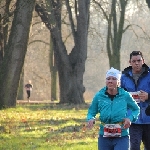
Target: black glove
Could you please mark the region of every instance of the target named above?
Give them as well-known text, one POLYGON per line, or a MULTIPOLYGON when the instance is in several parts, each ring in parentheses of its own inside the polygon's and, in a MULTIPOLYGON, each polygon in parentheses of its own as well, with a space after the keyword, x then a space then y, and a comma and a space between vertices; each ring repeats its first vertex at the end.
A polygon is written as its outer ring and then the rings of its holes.
POLYGON ((145 111, 145 114, 148 116, 150 116, 150 104, 149 104, 145 111))

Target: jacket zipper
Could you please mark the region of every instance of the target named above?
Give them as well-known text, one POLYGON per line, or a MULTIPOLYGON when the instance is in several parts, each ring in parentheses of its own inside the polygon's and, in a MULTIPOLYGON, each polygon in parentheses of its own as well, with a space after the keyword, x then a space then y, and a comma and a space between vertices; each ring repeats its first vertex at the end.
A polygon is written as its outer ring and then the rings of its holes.
MULTIPOLYGON (((112 114, 112 110, 113 100, 111 100, 111 116, 112 114)), ((112 115, 111 117, 110 115, 109 123, 110 125, 111 121, 112 115)))

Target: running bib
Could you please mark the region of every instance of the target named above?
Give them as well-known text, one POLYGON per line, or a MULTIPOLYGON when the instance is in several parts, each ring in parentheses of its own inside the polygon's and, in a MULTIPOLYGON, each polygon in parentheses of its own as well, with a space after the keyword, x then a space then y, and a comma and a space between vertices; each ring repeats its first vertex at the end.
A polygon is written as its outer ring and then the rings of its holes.
POLYGON ((104 127, 104 133, 103 137, 121 137, 121 126, 118 124, 105 124, 104 127))
POLYGON ((137 103, 140 103, 140 100, 139 95, 140 91, 136 91, 138 92, 130 92, 130 93, 134 99, 137 103))

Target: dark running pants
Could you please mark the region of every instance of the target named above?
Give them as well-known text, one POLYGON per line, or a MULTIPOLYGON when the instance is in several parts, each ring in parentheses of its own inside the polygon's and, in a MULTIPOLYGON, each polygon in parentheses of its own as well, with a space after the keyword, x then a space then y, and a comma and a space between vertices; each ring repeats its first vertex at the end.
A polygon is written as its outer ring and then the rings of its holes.
POLYGON ((27 97, 29 100, 30 96, 30 91, 29 90, 25 91, 27 92, 27 97))
POLYGON ((101 134, 98 139, 98 150, 129 150, 129 136, 127 135, 128 136, 116 137, 111 138, 105 137, 104 138, 101 134))
POLYGON ((140 150, 140 147, 142 141, 145 147, 145 150, 150 150, 150 124, 131 124, 131 125, 129 129, 130 135, 130 150, 140 150))

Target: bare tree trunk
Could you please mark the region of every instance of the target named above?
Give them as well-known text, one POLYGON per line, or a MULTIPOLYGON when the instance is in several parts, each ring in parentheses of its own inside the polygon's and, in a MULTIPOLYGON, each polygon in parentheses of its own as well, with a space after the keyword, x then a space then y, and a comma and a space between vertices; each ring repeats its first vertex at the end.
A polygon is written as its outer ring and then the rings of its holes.
POLYGON ((8 32, 8 27, 10 14, 9 9, 11 1, 12 0, 7 0, 4 2, 5 1, 1 2, 6 5, 3 7, 4 12, 2 12, 4 13, 0 12, 0 66, 1 66, 3 59, 4 55, 4 51, 7 44, 8 32))
POLYGON ((117 0, 112 0, 111 13, 109 17, 108 26, 108 31, 109 29, 107 36, 107 50, 109 59, 109 63, 110 67, 114 67, 118 69, 120 69, 120 55, 121 43, 124 30, 125 10, 125 9, 127 5, 128 0, 119 0, 120 2, 120 16, 119 23, 117 23, 117 17, 116 8, 117 0))
POLYGON ((3 38, 4 42, 4 51, 7 45, 7 43, 8 41, 7 42, 8 38, 9 33, 8 35, 9 31, 8 27, 9 29, 9 25, 10 19, 9 18, 11 14, 9 10, 10 8, 10 4, 12 0, 6 0, 5 9, 4 8, 5 13, 5 17, 3 19, 3 25, 4 25, 3 29, 3 33, 4 37, 3 35, 4 40, 3 38))
POLYGON ((4 42, 3 33, 2 20, 1 13, 0 16, 0 67, 1 65, 3 60, 4 50, 4 42))
MULTIPOLYGON (((106 46, 109 59, 109 66, 111 67, 115 67, 116 69, 120 69, 120 54, 122 38, 124 31, 125 33, 124 27, 125 15, 125 11, 128 1, 129 0, 111 0, 111 10, 110 14, 107 14, 107 13, 101 4, 95 0, 93 0, 99 7, 101 10, 108 24, 107 37, 106 46), (120 16, 118 20, 118 15, 117 8, 119 4, 120 12, 120 16)), ((126 30, 128 28, 127 26, 126 30)))
POLYGON ((10 34, 8 43, 7 48, 5 51, 4 58, 1 70, 0 71, 1 76, 0 77, 0 103, 0 107, 9 107, 16 106, 17 91, 18 89, 20 77, 22 70, 24 62, 25 55, 27 50, 27 46, 28 42, 30 27, 32 19, 32 14, 35 2, 35 0, 17 0, 15 13, 14 14, 14 18, 12 24, 11 32, 10 34))
POLYGON ((57 70, 56 63, 54 55, 54 47, 52 39, 52 36, 50 39, 50 55, 49 60, 50 58, 49 62, 50 60, 50 65, 51 79, 51 101, 57 100, 58 99, 57 96, 57 70))
POLYGON ((23 96, 24 86, 24 69, 23 67, 22 72, 20 78, 19 86, 18 89, 17 100, 23 100, 23 96))
POLYGON ((147 2, 149 9, 150 7, 150 0, 146 0, 146 4, 147 2))
MULTIPOLYGON (((89 18, 89 4, 90 0, 78 0, 78 5, 77 26, 77 31, 74 27, 73 22, 71 22, 71 27, 74 38, 74 47, 69 55, 68 56, 67 51, 62 39, 61 32, 59 28, 59 24, 61 20, 60 20, 56 17, 58 13, 58 11, 61 15, 60 8, 60 4, 61 4, 59 0, 55 3, 51 0, 48 5, 51 6, 49 10, 45 10, 47 9, 41 7, 38 5, 36 5, 36 10, 40 16, 42 20, 50 31, 53 38, 53 43, 55 47, 54 51, 54 55, 56 59, 58 71, 59 80, 60 94, 60 103, 70 103, 79 104, 84 103, 83 93, 85 92, 85 88, 83 85, 83 76, 85 69, 85 63, 87 56, 87 42, 89 18), (50 11, 49 13, 46 11, 50 11)), ((66 4, 68 4, 68 8, 72 8, 69 6, 69 2, 70 1, 66 0, 66 4)), ((70 13, 70 21, 74 20, 72 19, 70 13)))

